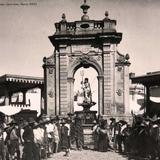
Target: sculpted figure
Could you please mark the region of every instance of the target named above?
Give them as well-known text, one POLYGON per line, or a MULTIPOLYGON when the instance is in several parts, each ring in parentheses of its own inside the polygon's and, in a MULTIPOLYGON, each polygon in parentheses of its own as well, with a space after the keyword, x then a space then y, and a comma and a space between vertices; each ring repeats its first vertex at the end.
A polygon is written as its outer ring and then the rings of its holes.
POLYGON ((92 101, 92 95, 90 85, 88 78, 85 78, 83 83, 83 81, 81 82, 82 84, 83 94, 84 98, 83 102, 87 103, 91 103, 92 101))

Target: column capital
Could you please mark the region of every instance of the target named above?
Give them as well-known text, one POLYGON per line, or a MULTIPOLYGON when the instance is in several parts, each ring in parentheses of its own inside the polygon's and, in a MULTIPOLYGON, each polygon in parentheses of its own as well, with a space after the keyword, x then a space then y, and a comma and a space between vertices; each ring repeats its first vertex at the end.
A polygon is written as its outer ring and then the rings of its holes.
POLYGON ((43 64, 42 67, 45 68, 55 68, 55 64, 43 64))
POLYGON ((102 75, 98 75, 97 78, 99 80, 101 80, 105 77, 102 75))
POLYGON ((70 82, 74 82, 76 80, 72 77, 67 77, 67 81, 70 82))

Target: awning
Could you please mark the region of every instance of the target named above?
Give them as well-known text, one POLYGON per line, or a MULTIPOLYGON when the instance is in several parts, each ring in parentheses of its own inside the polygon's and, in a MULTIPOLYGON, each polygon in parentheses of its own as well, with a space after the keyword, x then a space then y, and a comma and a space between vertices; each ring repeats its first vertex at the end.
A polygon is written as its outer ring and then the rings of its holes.
POLYGON ((39 88, 43 89, 44 82, 43 78, 37 77, 28 76, 14 75, 7 74, 0 77, 0 96, 4 96, 5 95, 5 91, 8 90, 10 94, 11 93, 14 93, 35 88, 39 88))
POLYGON ((149 85, 147 86, 151 86, 160 85, 160 72, 149 72, 151 73, 147 73, 146 75, 134 77, 131 77, 132 83, 137 84, 142 84, 146 86, 149 85))

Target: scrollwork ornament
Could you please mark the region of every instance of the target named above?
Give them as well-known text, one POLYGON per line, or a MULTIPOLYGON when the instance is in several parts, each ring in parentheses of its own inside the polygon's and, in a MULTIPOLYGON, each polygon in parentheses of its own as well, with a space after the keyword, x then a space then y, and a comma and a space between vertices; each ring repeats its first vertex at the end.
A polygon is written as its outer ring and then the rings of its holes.
POLYGON ((122 96, 122 90, 120 89, 118 89, 116 93, 117 93, 118 96, 122 96))
POLYGON ((70 55, 69 62, 73 62, 74 58, 71 56, 70 55))
POLYGON ((122 70, 122 66, 118 66, 117 69, 117 71, 121 72, 122 70))
POLYGON ((49 97, 52 98, 54 97, 54 92, 52 90, 48 92, 49 97))
POLYGON ((49 68, 49 74, 53 74, 53 72, 54 68, 50 67, 52 68, 49 68))
POLYGON ((101 56, 100 55, 96 58, 98 62, 99 61, 101 60, 101 56))

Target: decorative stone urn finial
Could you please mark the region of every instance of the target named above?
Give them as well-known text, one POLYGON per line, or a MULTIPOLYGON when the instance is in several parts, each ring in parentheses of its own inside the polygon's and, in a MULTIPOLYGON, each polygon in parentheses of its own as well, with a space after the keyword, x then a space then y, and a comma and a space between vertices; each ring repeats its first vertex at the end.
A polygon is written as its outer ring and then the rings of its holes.
POLYGON ((109 14, 108 11, 105 11, 105 16, 104 20, 108 20, 109 18, 108 19, 109 14))
POLYGON ((87 15, 88 9, 91 7, 87 4, 86 0, 84 0, 84 4, 83 4, 80 6, 83 11, 84 14, 81 18, 82 21, 89 20, 89 16, 87 15))
POLYGON ((62 18, 61 22, 66 22, 66 17, 65 13, 62 14, 62 18))

